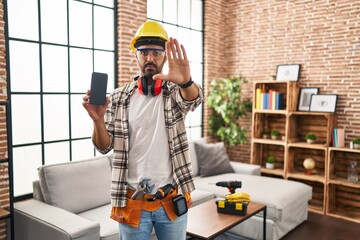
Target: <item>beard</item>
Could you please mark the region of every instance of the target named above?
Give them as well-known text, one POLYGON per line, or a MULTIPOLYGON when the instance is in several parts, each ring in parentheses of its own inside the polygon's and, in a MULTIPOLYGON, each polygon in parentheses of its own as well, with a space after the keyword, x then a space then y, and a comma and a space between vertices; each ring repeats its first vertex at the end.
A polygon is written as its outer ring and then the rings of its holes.
POLYGON ((164 58, 164 60, 158 67, 156 63, 152 62, 148 62, 144 64, 141 68, 142 75, 154 75, 162 72, 162 70, 166 60, 164 58), (153 67, 151 68, 146 68, 148 67, 153 67))

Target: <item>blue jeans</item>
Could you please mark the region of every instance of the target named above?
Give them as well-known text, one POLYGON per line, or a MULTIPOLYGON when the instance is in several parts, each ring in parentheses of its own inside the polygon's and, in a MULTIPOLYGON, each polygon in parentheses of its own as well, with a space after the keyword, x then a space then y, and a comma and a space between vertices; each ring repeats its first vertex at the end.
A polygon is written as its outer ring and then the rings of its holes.
POLYGON ((187 213, 179 217, 175 221, 171 221, 167 216, 163 208, 162 207, 154 212, 150 212, 143 210, 140 221, 139 227, 135 228, 125 224, 119 224, 120 240, 150 240, 153 227, 154 227, 156 236, 158 240, 185 240, 186 238, 187 217, 187 213))

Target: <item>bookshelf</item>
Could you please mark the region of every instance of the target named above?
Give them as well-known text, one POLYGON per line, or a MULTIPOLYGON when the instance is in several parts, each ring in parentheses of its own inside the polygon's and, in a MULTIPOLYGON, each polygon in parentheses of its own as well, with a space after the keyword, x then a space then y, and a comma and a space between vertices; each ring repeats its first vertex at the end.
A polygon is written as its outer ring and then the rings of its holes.
POLYGON ((254 107, 252 117, 251 163, 260 165, 262 174, 264 175, 297 181, 310 185, 313 189, 313 198, 309 204, 309 210, 323 214, 326 214, 326 209, 328 189, 327 179, 328 169, 328 148, 331 144, 331 138, 332 130, 335 126, 336 116, 332 113, 304 112, 298 112, 297 107, 299 91, 299 82, 269 81, 261 81, 259 82, 254 82, 254 98, 253 96, 254 107), (265 109, 263 104, 255 104, 268 95, 263 94, 272 91, 281 93, 282 99, 281 109, 265 109), (315 168, 310 175, 305 174, 306 170, 303 166, 303 161, 310 156, 315 162, 315 168), (263 137, 263 133, 267 131, 277 130, 282 137, 275 140, 263 137), (266 160, 269 155, 275 156, 275 169, 265 169, 266 160), (306 143, 305 135, 310 132, 316 134, 317 140, 315 144, 306 143))

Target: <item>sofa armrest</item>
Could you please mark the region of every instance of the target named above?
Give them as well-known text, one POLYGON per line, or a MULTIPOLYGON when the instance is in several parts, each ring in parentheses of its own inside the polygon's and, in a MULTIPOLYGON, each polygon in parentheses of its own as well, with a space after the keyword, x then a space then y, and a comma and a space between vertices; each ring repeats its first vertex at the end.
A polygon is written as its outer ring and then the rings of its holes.
POLYGON ((57 240, 96 240, 100 239, 100 227, 99 223, 94 222, 62 209, 45 203, 34 199, 14 203, 15 240, 46 240, 50 239, 57 240))
POLYGON ((235 173, 239 173, 251 175, 259 175, 261 174, 260 167, 259 165, 248 164, 239 162, 230 161, 230 165, 231 165, 235 172, 235 173))

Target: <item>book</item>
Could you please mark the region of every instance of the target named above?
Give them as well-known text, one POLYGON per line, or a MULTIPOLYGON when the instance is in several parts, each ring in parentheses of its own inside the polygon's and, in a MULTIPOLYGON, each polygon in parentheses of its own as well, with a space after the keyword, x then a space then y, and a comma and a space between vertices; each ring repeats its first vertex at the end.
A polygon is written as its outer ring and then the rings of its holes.
POLYGON ((345 147, 345 129, 337 128, 337 147, 345 147))

